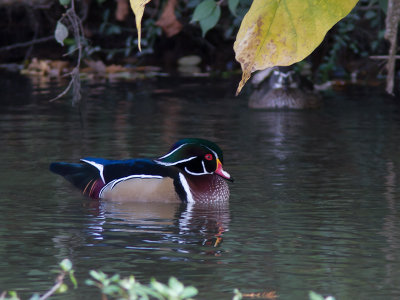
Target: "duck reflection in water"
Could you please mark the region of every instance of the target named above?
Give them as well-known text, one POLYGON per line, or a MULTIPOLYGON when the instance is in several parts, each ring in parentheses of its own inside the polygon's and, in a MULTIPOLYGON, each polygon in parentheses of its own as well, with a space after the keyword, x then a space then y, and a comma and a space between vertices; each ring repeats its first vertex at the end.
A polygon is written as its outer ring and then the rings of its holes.
MULTIPOLYGON (((91 221, 90 230, 90 234, 103 243, 107 240, 107 231, 109 230, 128 233, 151 234, 151 239, 157 238, 161 241, 182 244, 196 244, 200 246, 210 247, 214 248, 220 246, 223 240, 223 233, 229 230, 230 217, 228 201, 216 203, 206 203, 202 202, 185 204, 169 203, 118 202, 112 201, 106 201, 96 202, 92 201, 87 205, 94 217, 91 221)), ((127 244, 126 246, 133 249, 136 245, 127 244)), ((137 247, 143 247, 143 241, 140 241, 141 246, 137 247)), ((214 254, 213 250, 206 254, 214 254)))

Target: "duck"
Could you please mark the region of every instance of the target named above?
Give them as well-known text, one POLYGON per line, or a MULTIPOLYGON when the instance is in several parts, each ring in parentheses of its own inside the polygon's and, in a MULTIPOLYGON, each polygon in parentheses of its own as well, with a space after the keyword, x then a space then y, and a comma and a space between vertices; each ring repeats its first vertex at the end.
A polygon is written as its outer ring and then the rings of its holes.
POLYGON ((229 187, 227 182, 233 182, 232 176, 223 169, 223 153, 219 146, 209 140, 197 138, 185 138, 176 142, 165 155, 153 159, 139 158, 120 160, 111 160, 102 158, 86 157, 76 163, 60 162, 54 162, 50 164, 50 171, 62 176, 76 187, 80 189, 82 194, 92 199, 102 199, 118 201, 151 202, 180 202, 186 203, 227 201, 229 197, 229 187))
POLYGON ((285 67, 279 67, 270 69, 270 72, 262 72, 256 82, 259 86, 250 96, 248 104, 249 107, 255 109, 287 109, 294 110, 319 108, 322 103, 320 96, 313 90, 314 88, 313 84, 304 77, 299 75, 294 69, 293 66, 287 66, 285 67), (265 73, 265 76, 270 76, 269 81, 263 81, 265 73))

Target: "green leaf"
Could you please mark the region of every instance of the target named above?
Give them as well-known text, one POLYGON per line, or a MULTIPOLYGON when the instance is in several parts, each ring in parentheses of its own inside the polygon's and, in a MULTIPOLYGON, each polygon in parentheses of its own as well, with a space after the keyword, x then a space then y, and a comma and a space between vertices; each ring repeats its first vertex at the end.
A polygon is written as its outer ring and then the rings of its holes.
POLYGON ((155 290, 163 295, 167 295, 168 293, 168 287, 162 283, 159 282, 154 279, 152 279, 151 282, 151 287, 155 290))
POLYGON ((63 282, 57 290, 58 293, 64 293, 68 290, 68 286, 64 283, 63 282))
POLYGON ((59 0, 59 3, 64 6, 68 6, 70 4, 71 0, 59 0))
POLYGON ((198 294, 198 290, 194 287, 192 286, 188 286, 190 287, 186 287, 181 294, 181 297, 185 299, 186 298, 190 298, 196 296, 198 294))
POLYGON ((216 6, 215 8, 209 17, 206 18, 199 21, 201 29, 202 29, 202 36, 205 37, 206 33, 215 26, 218 22, 221 14, 221 10, 220 6, 216 6))
POLYGON ((107 277, 104 273, 100 271, 100 272, 93 270, 92 269, 89 273, 91 277, 92 277, 96 280, 101 282, 102 281, 107 277))
POLYGON ((324 300, 324 297, 312 291, 310 291, 309 294, 309 299, 312 300, 324 300))
POLYGON ((115 285, 111 285, 104 287, 102 290, 103 293, 108 295, 119 294, 121 292, 121 288, 115 285))
POLYGON ((86 285, 93 286, 97 286, 97 282, 94 281, 90 279, 86 279, 85 282, 86 285))
POLYGON ((180 294, 184 289, 184 285, 180 282, 174 277, 170 277, 168 284, 171 289, 177 294, 180 294))
POLYGON ((62 270, 66 272, 68 272, 72 270, 72 263, 69 259, 66 259, 62 260, 60 264, 59 264, 62 270))
POLYGON ((74 286, 75 290, 78 286, 78 284, 76 278, 74 274, 74 272, 72 269, 69 273, 69 276, 71 281, 74 286))
POLYGON ((55 31, 55 38, 57 42, 64 46, 64 41, 68 36, 68 30, 66 26, 62 23, 59 21, 58 20, 57 25, 55 31))
POLYGON ((163 300, 166 298, 161 293, 155 290, 153 289, 155 288, 145 286, 140 284, 137 284, 134 288, 135 293, 142 296, 143 298, 143 300, 149 298, 150 297, 158 299, 163 300), (146 296, 147 298, 145 298, 146 296))
POLYGON ((12 300, 20 300, 20 299, 17 294, 17 292, 13 291, 9 291, 8 294, 11 297, 4 298, 2 298, 6 296, 2 294, 0 296, 1 299, 12 300))
POLYGON ((233 294, 234 292, 234 296, 233 296, 232 300, 241 300, 243 297, 242 293, 237 289, 234 289, 233 294))
POLYGON ((230 11, 233 14, 231 15, 237 16, 236 11, 237 8, 239 3, 239 0, 228 0, 228 7, 230 11))
POLYGON ((211 15, 217 6, 217 3, 213 0, 206 0, 202 2, 195 8, 192 19, 192 22, 200 21, 204 19, 205 19, 211 15))
POLYGON ((135 278, 132 274, 130 277, 122 279, 119 283, 121 287, 127 290, 131 289, 135 286, 136 282, 135 278))
POLYGON ((119 274, 114 274, 113 276, 108 279, 112 282, 116 282, 120 280, 120 278, 119 274))

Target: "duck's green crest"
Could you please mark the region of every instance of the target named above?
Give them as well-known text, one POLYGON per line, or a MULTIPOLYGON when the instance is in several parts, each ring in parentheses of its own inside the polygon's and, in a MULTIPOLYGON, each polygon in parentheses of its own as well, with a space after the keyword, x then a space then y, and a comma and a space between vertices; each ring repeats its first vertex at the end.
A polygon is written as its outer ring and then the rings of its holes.
POLYGON ((168 153, 161 157, 156 160, 162 163, 173 165, 179 162, 185 161, 187 159, 191 159, 195 155, 200 156, 209 152, 213 153, 219 159, 222 164, 223 162, 223 154, 221 149, 214 143, 208 140, 197 138, 186 138, 180 140, 173 145, 168 153))

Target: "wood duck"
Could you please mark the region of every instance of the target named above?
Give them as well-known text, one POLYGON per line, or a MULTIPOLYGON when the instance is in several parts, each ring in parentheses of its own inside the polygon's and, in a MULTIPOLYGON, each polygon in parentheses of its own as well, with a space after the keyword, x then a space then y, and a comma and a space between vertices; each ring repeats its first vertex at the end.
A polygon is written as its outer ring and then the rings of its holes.
POLYGON ((83 194, 94 199, 102 198, 111 200, 126 201, 181 202, 202 202, 225 201, 229 199, 229 189, 226 180, 233 181, 232 176, 222 168, 223 158, 222 150, 214 143, 208 140, 193 138, 188 138, 181 140, 174 144, 168 153, 156 159, 143 159, 111 160, 89 157, 81 159, 79 163, 54 162, 50 164, 50 170, 64 177, 81 190, 83 194))

